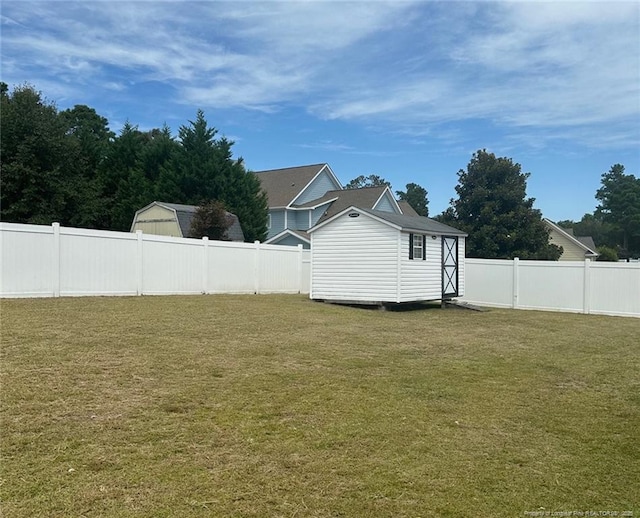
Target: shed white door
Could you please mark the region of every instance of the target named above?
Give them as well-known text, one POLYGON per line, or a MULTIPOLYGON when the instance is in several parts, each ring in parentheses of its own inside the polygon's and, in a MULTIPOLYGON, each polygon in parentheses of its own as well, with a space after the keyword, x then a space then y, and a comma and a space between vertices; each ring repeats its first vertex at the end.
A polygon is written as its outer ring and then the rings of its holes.
POLYGON ((442 236, 442 298, 458 296, 458 236, 442 236))

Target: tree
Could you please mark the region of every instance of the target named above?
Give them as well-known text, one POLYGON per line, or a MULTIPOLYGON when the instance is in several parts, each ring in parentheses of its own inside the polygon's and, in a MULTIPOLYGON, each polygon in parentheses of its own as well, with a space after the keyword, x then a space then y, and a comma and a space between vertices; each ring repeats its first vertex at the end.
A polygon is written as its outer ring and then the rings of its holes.
POLYGON ((213 199, 222 201, 228 209, 239 218, 246 241, 262 240, 266 239, 268 210, 266 196, 261 189, 260 183, 253 173, 246 171, 242 157, 234 160, 232 154, 233 142, 225 138, 216 139, 217 130, 208 126, 202 110, 198 110, 196 120, 190 122, 188 126, 182 126, 179 131, 179 147, 166 164, 161 169, 159 180, 159 189, 174 202, 199 205, 203 200, 213 199))
POLYGON ((396 191, 399 200, 407 201, 415 211, 421 216, 428 217, 428 191, 416 183, 408 183, 406 186, 406 191, 396 191))
POLYGON ((597 261, 617 262, 619 259, 616 249, 606 246, 597 246, 597 251, 600 255, 598 256, 597 261))
POLYGON ((351 180, 345 187, 347 189, 355 189, 368 187, 387 186, 391 189, 391 183, 377 175, 372 174, 367 176, 361 175, 351 180))
POLYGON ((451 206, 439 219, 467 232, 467 257, 512 259, 512 258, 557 260, 562 252, 562 248, 549 244, 549 232, 543 224, 540 211, 533 208, 534 198, 526 198, 526 183, 529 173, 522 173, 520 165, 507 158, 499 158, 485 150, 479 150, 474 154, 465 171, 458 171, 459 184, 455 187, 459 198, 451 201, 451 206))
POLYGON ((228 240, 226 234, 232 222, 229 217, 222 202, 215 200, 210 200, 199 206, 196 211, 191 222, 189 237, 199 238, 206 237, 213 240, 228 240))
POLYGON ((587 213, 582 217, 580 221, 575 222, 570 220, 558 221, 557 225, 565 229, 572 229, 574 236, 591 236, 598 247, 602 246, 615 249, 618 244, 618 232, 612 223, 602 221, 602 218, 593 214, 587 213))
POLYGON ((145 142, 144 134, 127 121, 120 132, 111 145, 105 159, 101 165, 99 177, 102 191, 103 209, 97 227, 111 230, 128 231, 130 227, 136 211, 154 200, 152 186, 145 176, 141 166, 140 158, 145 142))
POLYGON ((640 178, 624 173, 624 166, 620 164, 614 164, 608 172, 603 174, 601 181, 602 186, 596 193, 596 199, 600 201, 595 214, 604 222, 612 224, 619 234, 622 250, 628 254, 640 254, 640 178))
POLYGON ((87 194, 94 192, 92 175, 87 175, 76 164, 82 157, 82 151, 74 135, 68 132, 68 124, 59 115, 55 104, 43 98, 41 93, 28 84, 17 87, 10 93, 4 83, 0 89, 0 130, 2 137, 0 144, 0 166, 2 170, 2 186, 0 198, 1 210, 0 214, 3 220, 21 223, 50 224, 55 221, 67 226, 78 222, 89 223, 84 206, 88 203, 87 194))
MULTIPOLYGON (((72 108, 59 113, 70 146, 68 158, 68 170, 76 180, 73 187, 74 195, 68 204, 72 215, 69 223, 73 226, 90 227, 95 226, 100 220, 106 209, 99 182, 99 170, 109 151, 114 135, 109 129, 107 119, 99 115, 94 109, 84 105, 77 105, 72 108)), ((71 186, 67 181, 67 186, 71 186)))

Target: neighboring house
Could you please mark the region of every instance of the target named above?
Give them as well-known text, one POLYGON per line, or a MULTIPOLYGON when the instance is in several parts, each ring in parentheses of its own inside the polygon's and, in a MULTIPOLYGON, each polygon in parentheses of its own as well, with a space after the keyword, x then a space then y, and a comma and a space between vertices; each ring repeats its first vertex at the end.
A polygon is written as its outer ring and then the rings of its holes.
MULTIPOLYGON (((131 227, 131 233, 140 230, 147 234, 181 237, 190 237, 191 221, 198 207, 191 205, 175 204, 155 201, 136 212, 131 227)), ((227 211, 227 218, 231 222, 226 234, 226 238, 231 241, 244 241, 244 235, 238 217, 227 211)))
POLYGON ((404 215, 386 211, 373 210, 350 206, 320 222, 309 231, 311 238, 311 283, 310 298, 317 300, 368 304, 393 303, 446 299, 464 295, 464 283, 465 233, 454 228, 425 217, 404 215))
POLYGON ((319 222, 332 216, 351 205, 398 214, 404 213, 389 188, 385 186, 359 189, 344 189, 327 163, 255 172, 267 196, 269 206, 268 233, 266 243, 292 245, 302 244, 304 248, 310 248, 310 237, 307 231, 319 222))
POLYGON ((561 261, 584 261, 585 258, 596 259, 599 255, 592 237, 577 237, 573 235, 572 229, 563 229, 547 218, 543 218, 544 223, 550 231, 549 239, 549 243, 563 247, 563 252, 559 259, 561 261))

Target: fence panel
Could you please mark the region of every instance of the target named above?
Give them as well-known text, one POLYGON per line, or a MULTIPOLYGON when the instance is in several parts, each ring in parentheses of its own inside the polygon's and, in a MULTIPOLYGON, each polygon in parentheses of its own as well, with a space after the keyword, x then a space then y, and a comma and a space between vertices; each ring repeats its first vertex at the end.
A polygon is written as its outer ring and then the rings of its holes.
POLYGON ((213 246, 209 245, 207 260, 207 293, 255 293, 256 289, 255 269, 258 250, 253 244, 241 243, 220 243, 213 246))
POLYGON ((506 260, 495 260, 489 261, 481 259, 465 259, 465 294, 463 300, 486 303, 498 307, 512 307, 514 290, 513 275, 513 262, 506 260))
POLYGON ((44 226, 0 223, 0 297, 12 297, 105 295, 231 293, 309 293, 309 251, 285 246, 199 240, 150 235, 66 228, 55 224, 50 227, 44 226))
POLYGON ((203 245, 200 240, 144 235, 142 250, 142 293, 146 295, 192 294, 203 293, 203 245))
POLYGON ((60 296, 101 295, 137 295, 136 268, 137 241, 136 234, 66 228, 62 228, 60 234, 59 262, 60 266, 60 296))
POLYGON ((516 307, 527 309, 582 311, 584 302, 584 290, 583 286, 584 270, 584 262, 576 262, 522 261, 518 262, 518 290, 516 307))
POLYGON ((49 297, 54 296, 54 228, 43 226, 0 223, 0 293, 4 297, 49 297))
POLYGON ((262 245, 258 262, 258 273, 259 285, 258 290, 262 293, 270 293, 280 291, 295 293, 300 289, 300 280, 302 264, 302 252, 301 248, 289 246, 285 251, 280 246, 272 245, 262 245))
POLYGON ((589 269, 591 274, 590 281, 590 312, 595 313, 640 316, 640 263, 593 263, 589 269))
POLYGON ((500 307, 577 312, 611 315, 640 317, 640 263, 593 263, 589 260, 572 262, 537 261, 466 259, 466 287, 464 301, 481 305, 500 307))

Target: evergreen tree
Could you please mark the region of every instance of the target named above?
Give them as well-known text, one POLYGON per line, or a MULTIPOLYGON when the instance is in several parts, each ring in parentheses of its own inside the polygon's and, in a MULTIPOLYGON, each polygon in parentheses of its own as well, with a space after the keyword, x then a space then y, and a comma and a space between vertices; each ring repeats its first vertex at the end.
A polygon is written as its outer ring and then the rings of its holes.
POLYGON ((406 185, 406 191, 396 191, 399 200, 405 201, 421 216, 428 217, 428 191, 421 186, 415 183, 410 183, 406 185))
POLYGON ((636 255, 640 253, 640 178, 625 174, 624 166, 620 164, 614 164, 607 173, 602 174, 602 187, 596 192, 596 198, 600 203, 596 210, 596 216, 601 218, 603 222, 613 225, 619 236, 619 241, 624 255, 636 255))
POLYGON ((145 141, 144 134, 138 130, 137 126, 133 126, 127 121, 119 134, 110 147, 109 151, 100 171, 100 179, 103 196, 104 208, 103 217, 98 223, 98 227, 110 230, 129 231, 136 211, 152 201, 153 195, 151 183, 147 180, 142 169, 140 160, 145 141))
POLYGON ((238 216, 246 241, 265 240, 267 232, 266 226, 268 210, 266 196, 262 191, 258 179, 251 173, 246 171, 242 158, 234 160, 232 154, 233 142, 225 138, 216 139, 217 129, 208 127, 203 111, 199 110, 195 121, 190 121, 189 126, 182 126, 179 131, 180 146, 161 170, 158 189, 169 201, 195 205, 199 205, 205 200, 218 200, 223 202, 229 211, 238 216))
POLYGON ((467 232, 467 257, 510 259, 516 257, 524 259, 544 259, 557 260, 562 252, 562 248, 549 244, 549 233, 543 223, 540 211, 533 208, 534 198, 526 198, 526 183, 529 173, 522 173, 520 165, 507 158, 499 158, 485 150, 479 150, 474 154, 465 171, 458 171, 459 182, 455 189, 459 197, 452 201, 452 207, 444 213, 440 219, 467 232))

